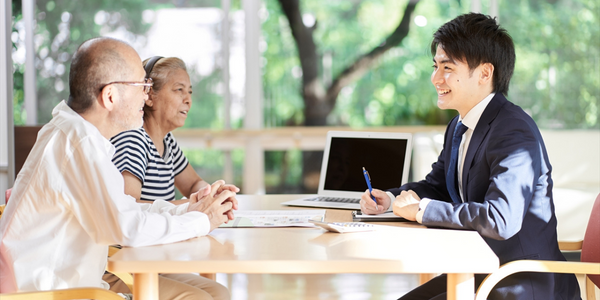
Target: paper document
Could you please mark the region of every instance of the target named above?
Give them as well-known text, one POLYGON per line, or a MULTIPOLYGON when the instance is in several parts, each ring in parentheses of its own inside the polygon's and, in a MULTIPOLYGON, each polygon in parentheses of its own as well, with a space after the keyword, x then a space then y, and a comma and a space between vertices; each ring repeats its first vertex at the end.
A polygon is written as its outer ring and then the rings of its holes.
POLYGON ((407 221, 407 220, 401 217, 396 215, 392 212, 386 212, 381 214, 371 215, 363 214, 359 211, 355 211, 352 213, 353 219, 353 221, 358 222, 367 222, 371 221, 372 222, 398 222, 407 221))
POLYGON ((326 210, 250 210, 246 211, 234 211, 235 219, 221 225, 220 228, 253 227, 314 227, 316 226, 308 221, 310 220, 323 221, 324 219, 326 210))

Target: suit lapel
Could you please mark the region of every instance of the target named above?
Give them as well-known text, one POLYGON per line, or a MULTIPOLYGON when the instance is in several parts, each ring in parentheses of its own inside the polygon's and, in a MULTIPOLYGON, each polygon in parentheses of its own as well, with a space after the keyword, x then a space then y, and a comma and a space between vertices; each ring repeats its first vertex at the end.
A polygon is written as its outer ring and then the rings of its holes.
POLYGON ((468 195, 467 191, 469 172, 475 156, 483 141, 490 129, 490 125, 499 112, 501 107, 507 102, 506 98, 500 93, 496 93, 482 114, 472 135, 463 165, 462 180, 462 186, 464 202, 468 202, 468 195))

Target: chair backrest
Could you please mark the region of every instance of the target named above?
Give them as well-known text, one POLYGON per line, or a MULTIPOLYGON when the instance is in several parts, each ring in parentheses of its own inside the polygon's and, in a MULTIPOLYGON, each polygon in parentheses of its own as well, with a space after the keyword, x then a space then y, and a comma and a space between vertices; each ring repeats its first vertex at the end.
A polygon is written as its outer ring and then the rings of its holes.
MULTIPOLYGON (((582 246, 581 257, 581 262, 591 262, 600 263, 600 193, 596 199, 594 203, 584 238, 582 246)), ((598 287, 600 287, 600 275, 588 275, 591 281, 598 287)))
POLYGON ((37 126, 14 126, 14 136, 19 138, 14 139, 15 147, 14 152, 15 154, 15 176, 19 173, 26 160, 36 141, 38 133, 42 127, 41 125, 37 126))

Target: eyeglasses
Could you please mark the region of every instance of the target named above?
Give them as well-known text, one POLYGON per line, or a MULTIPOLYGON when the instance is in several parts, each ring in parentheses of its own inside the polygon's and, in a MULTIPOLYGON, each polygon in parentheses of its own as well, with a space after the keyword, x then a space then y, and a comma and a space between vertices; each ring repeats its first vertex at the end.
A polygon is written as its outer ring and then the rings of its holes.
POLYGON ((100 90, 104 89, 104 87, 105 87, 112 84, 123 84, 133 86, 143 86, 144 88, 143 90, 145 94, 148 94, 150 90, 153 85, 153 80, 150 78, 145 78, 143 82, 127 81, 114 81, 109 83, 102 86, 100 90))

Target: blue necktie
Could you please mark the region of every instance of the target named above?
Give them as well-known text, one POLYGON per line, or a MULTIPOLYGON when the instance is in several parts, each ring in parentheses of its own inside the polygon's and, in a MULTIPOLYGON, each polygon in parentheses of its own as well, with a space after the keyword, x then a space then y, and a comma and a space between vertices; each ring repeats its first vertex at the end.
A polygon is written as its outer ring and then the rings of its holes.
POLYGON ((454 203, 462 203, 457 187, 457 165, 459 149, 463 135, 468 129, 460 120, 455 127, 453 138, 452 140, 451 157, 448 169, 446 176, 446 181, 447 189, 454 203))

